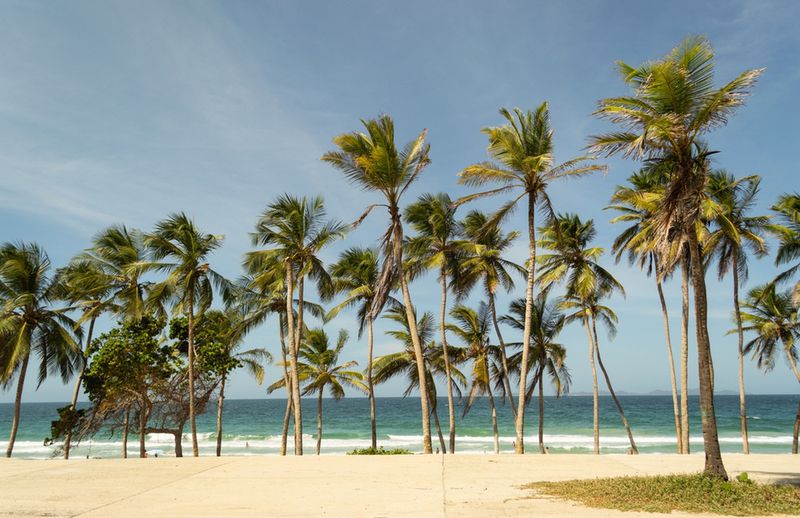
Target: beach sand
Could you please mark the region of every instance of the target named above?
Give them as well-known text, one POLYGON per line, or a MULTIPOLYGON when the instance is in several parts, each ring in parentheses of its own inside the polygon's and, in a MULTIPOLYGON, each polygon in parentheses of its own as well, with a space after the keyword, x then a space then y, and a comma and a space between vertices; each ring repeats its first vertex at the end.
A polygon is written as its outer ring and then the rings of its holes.
MULTIPOLYGON (((0 460, 0 516, 65 516, 98 517, 157 516, 289 516, 378 517, 411 516, 437 517, 520 516, 611 516, 615 512, 590 509, 552 498, 539 496, 519 486, 534 481, 689 472, 702 470, 703 455, 534 455, 518 456, 510 455, 355 456, 150 458, 94 460, 0 460)), ((800 483, 800 457, 788 455, 725 455, 724 460, 731 476, 746 470, 754 480, 800 483)), ((656 517, 651 513, 623 513, 627 516, 656 517)))

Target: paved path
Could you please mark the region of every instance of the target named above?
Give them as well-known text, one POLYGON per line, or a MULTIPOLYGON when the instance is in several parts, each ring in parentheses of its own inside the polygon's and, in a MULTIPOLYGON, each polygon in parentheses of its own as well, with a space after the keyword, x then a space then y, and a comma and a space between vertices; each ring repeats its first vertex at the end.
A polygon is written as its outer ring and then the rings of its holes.
MULTIPOLYGON (((703 455, 680 456, 676 455, 553 455, 482 455, 357 457, 353 456, 293 457, 161 458, 117 460, 0 460, 0 516, 65 516, 98 517, 292 516, 375 517, 414 516, 426 517, 545 516, 610 516, 609 510, 594 510, 535 494, 519 487, 529 482, 624 475, 689 472, 702 469, 703 455)), ((746 471, 756 480, 800 483, 800 457, 787 455, 729 455, 724 458, 730 474, 746 471)), ((623 513, 627 516, 656 517, 651 513, 623 513)))

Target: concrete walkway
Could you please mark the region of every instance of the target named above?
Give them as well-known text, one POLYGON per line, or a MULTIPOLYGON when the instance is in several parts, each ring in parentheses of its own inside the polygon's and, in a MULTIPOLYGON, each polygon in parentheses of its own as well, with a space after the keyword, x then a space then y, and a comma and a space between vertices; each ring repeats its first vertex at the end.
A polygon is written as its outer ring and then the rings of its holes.
MULTIPOLYGON (((610 516, 610 510, 594 510, 539 495, 519 487, 530 482, 626 475, 660 474, 701 471, 703 455, 680 456, 676 455, 548 455, 487 455, 425 456, 417 455, 376 457, 332 456, 279 457, 161 458, 117 460, 0 460, 0 516, 74 516, 87 517, 168 516, 172 517, 219 516, 348 516, 390 517, 399 516, 461 517, 510 516, 610 516)), ((724 460, 731 476, 746 470, 752 478, 763 481, 800 483, 800 457, 787 455, 727 455, 724 460)), ((658 517, 652 513, 617 513, 626 516, 658 517)))

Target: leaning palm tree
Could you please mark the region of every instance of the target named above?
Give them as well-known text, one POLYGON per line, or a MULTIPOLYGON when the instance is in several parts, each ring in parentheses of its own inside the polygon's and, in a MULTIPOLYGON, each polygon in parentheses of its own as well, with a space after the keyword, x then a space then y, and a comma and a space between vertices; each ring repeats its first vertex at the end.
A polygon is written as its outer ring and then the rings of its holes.
MULTIPOLYGON (((776 282, 787 281, 800 271, 800 194, 783 194, 772 208, 777 214, 780 224, 775 226, 771 229, 777 236, 779 240, 779 245, 775 261, 777 266, 789 263, 794 263, 777 277, 776 282)), ((795 304, 800 306, 800 279, 793 287, 792 295, 795 304)))
POLYGON ((709 198, 716 206, 713 228, 704 241, 705 252, 707 256, 716 255, 718 275, 721 281, 729 271, 732 273, 734 316, 737 328, 738 344, 738 365, 741 433, 744 454, 749 454, 749 447, 744 379, 744 337, 739 299, 739 286, 748 279, 748 251, 758 257, 763 257, 768 251, 764 235, 770 226, 768 216, 753 216, 749 214, 753 210, 761 179, 758 175, 749 176, 737 179, 724 171, 715 171, 710 175, 707 189, 709 198))
POLYGON ((599 454, 599 412, 597 383, 594 362, 596 357, 629 438, 632 453, 638 452, 631 430, 621 404, 616 396, 609 377, 601 359, 596 330, 596 322, 599 318, 613 331, 616 317, 610 309, 600 304, 601 300, 615 292, 624 293, 624 288, 598 261, 604 252, 604 248, 588 246, 596 234, 592 219, 584 222, 576 215, 560 215, 549 225, 541 229, 542 238, 540 245, 552 253, 540 255, 540 274, 538 280, 545 289, 556 283, 566 283, 566 296, 561 305, 563 309, 574 311, 566 320, 583 322, 589 343, 589 354, 593 377, 594 452, 599 454))
POLYGON ((396 147, 393 121, 387 114, 375 119, 361 121, 367 133, 355 132, 342 134, 332 139, 339 150, 325 153, 321 159, 343 172, 349 181, 366 191, 379 192, 386 202, 370 205, 357 220, 355 225, 364 220, 373 209, 380 206, 386 208, 389 216, 389 224, 382 237, 383 266, 370 311, 371 319, 375 319, 384 306, 390 291, 398 286, 401 290, 418 372, 422 421, 423 453, 432 453, 427 379, 424 375, 423 343, 420 339, 403 263, 403 229, 400 208, 401 198, 430 162, 429 145, 425 141, 426 131, 422 132, 401 150, 396 147))
MULTIPOLYGON (((791 291, 779 292, 773 283, 751 289, 743 306, 742 318, 744 331, 755 333, 755 337, 746 344, 744 352, 752 355, 757 361, 758 367, 766 371, 772 370, 775 364, 775 358, 781 348, 799 384, 800 382, 800 371, 798 367, 798 352, 796 343, 800 336, 800 320, 798 306, 793 303, 791 291)), ((800 430, 800 406, 798 406, 794 425, 792 454, 798 454, 798 434, 800 430)))
MULTIPOLYGON (((630 186, 617 186, 608 208, 622 213, 611 220, 611 224, 624 223, 629 224, 615 239, 612 248, 617 264, 625 254, 631 265, 636 264, 649 276, 653 275, 661 307, 669 367, 678 453, 688 453, 684 446, 684 437, 682 419, 686 421, 686 446, 688 449, 688 390, 686 379, 682 379, 680 404, 678 398, 678 388, 672 346, 668 309, 661 282, 667 273, 661 270, 668 261, 659 260, 658 254, 651 248, 652 236, 648 233, 649 225, 663 196, 663 191, 667 178, 666 174, 657 167, 646 167, 628 178, 630 186)), ((681 370, 682 376, 688 375, 688 341, 682 339, 682 347, 681 370)), ((688 321, 684 320, 682 328, 682 338, 687 338, 687 333, 683 333, 683 329, 688 329, 688 321)), ((681 313, 683 318, 688 315, 688 310, 681 313)))
POLYGON ((500 348, 503 387, 513 415, 517 416, 511 389, 506 346, 498 322, 496 306, 496 293, 500 287, 510 293, 514 287, 513 272, 524 277, 528 274, 526 270, 515 263, 504 258, 504 254, 518 236, 517 232, 504 233, 499 226, 487 226, 488 217, 480 211, 470 211, 462 222, 462 229, 465 242, 464 249, 465 253, 461 259, 459 267, 460 273, 455 285, 456 293, 459 298, 466 297, 476 285, 482 284, 488 304, 493 326, 500 348))
POLYGON ((10 386, 16 374, 17 385, 10 436, 6 451, 6 458, 12 455, 19 425, 22 394, 31 355, 36 354, 40 359, 38 374, 38 385, 42 383, 48 375, 58 373, 66 384, 81 361, 79 343, 82 337, 82 331, 66 313, 69 308, 58 308, 53 306, 58 288, 57 283, 50 275, 50 261, 46 253, 37 245, 22 243, 17 244, 5 243, 0 248, 0 383, 5 388, 10 386))
POLYGON ((621 126, 622 130, 591 138, 591 149, 605 154, 665 161, 669 166, 669 178, 664 199, 653 221, 655 246, 666 249, 677 236, 685 239, 690 253, 692 283, 694 291, 702 424, 705 454, 705 474, 727 479, 720 452, 714 407, 705 277, 701 247, 697 229, 708 171, 708 153, 702 140, 709 131, 726 123, 735 110, 740 106, 763 70, 748 70, 718 89, 714 84, 714 53, 708 41, 701 37, 689 37, 664 58, 635 67, 619 62, 618 68, 623 80, 631 89, 631 96, 602 99, 596 115, 621 126))
POLYGON ((211 304, 215 288, 224 291, 229 283, 209 266, 208 257, 222 244, 223 236, 203 233, 185 213, 173 214, 156 224, 154 232, 145 236, 145 244, 148 248, 154 261, 160 261, 155 268, 168 274, 166 279, 151 288, 150 299, 155 307, 160 307, 164 301, 170 300, 174 302, 174 313, 186 315, 188 332, 188 371, 189 415, 191 431, 193 456, 199 456, 197 434, 195 404, 195 360, 194 331, 196 317, 202 314, 211 304))
MULTIPOLYGON (((533 390, 538 387, 539 418, 538 437, 540 454, 548 453, 544 443, 544 384, 545 372, 553 387, 557 398, 568 392, 571 379, 566 363, 566 348, 561 344, 556 342, 557 337, 564 327, 566 320, 557 303, 548 300, 548 290, 542 290, 535 298, 532 313, 531 352, 529 369, 535 374, 526 398, 530 399, 533 390)), ((519 331, 524 330, 525 304, 524 299, 517 299, 511 302, 508 313, 501 318, 502 322, 519 331)), ((522 353, 517 353, 509 359, 513 371, 518 371, 522 353)), ((521 343, 517 344, 512 343, 511 346, 521 346, 521 343)))
POLYGON ((524 453, 524 420, 525 398, 521 396, 527 392, 527 370, 531 330, 529 322, 533 299, 536 255, 535 218, 537 208, 542 209, 547 219, 553 218, 554 213, 547 189, 552 182, 568 177, 576 177, 603 170, 604 166, 590 163, 591 156, 578 157, 557 165, 553 158, 553 132, 550 126, 548 105, 545 101, 533 112, 514 109, 513 113, 504 108, 499 111, 508 124, 498 127, 483 129, 489 139, 488 151, 495 161, 475 164, 461 171, 459 183, 474 186, 497 184, 501 187, 464 197, 458 202, 463 203, 477 198, 505 193, 512 193, 513 199, 502 206, 488 223, 489 227, 494 226, 508 216, 524 198, 527 202, 528 252, 525 327, 523 334, 522 360, 519 384, 519 399, 515 422, 516 434, 516 453, 524 453))
POLYGON ((441 291, 440 316, 440 337, 445 368, 449 421, 449 450, 451 454, 455 453, 456 422, 447 341, 447 296, 449 288, 448 278, 457 283, 460 259, 465 255, 464 243, 458 239, 460 229, 456 217, 456 206, 447 194, 441 193, 437 195, 425 194, 405 210, 405 218, 417 234, 407 242, 410 269, 416 273, 432 270, 438 273, 441 291))
POLYGON ((303 455, 302 428, 302 411, 300 401, 300 383, 297 362, 304 325, 304 311, 305 281, 307 277, 317 282, 323 292, 331 280, 318 254, 324 247, 344 235, 345 227, 338 222, 327 220, 323 199, 319 196, 312 199, 283 195, 267 207, 258 220, 252 238, 254 246, 274 246, 270 248, 247 253, 245 261, 249 270, 258 270, 260 265, 266 266, 271 272, 276 264, 280 264, 284 272, 285 299, 286 307, 285 313, 288 335, 288 345, 292 398, 292 407, 295 425, 294 429, 295 455, 303 455), (298 294, 297 319, 293 309, 295 286, 298 294))

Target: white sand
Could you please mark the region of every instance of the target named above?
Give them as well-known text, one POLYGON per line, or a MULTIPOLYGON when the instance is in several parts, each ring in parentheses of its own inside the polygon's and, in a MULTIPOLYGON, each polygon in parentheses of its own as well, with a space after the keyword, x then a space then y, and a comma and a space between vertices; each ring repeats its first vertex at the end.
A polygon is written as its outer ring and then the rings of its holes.
MULTIPOLYGON (((704 462, 702 455, 681 456, 675 455, 554 455, 487 455, 358 457, 354 456, 171 458, 88 460, 0 460, 0 516, 75 516, 98 517, 153 516, 332 516, 336 517, 445 516, 613 516, 609 510, 594 510, 546 497, 539 497, 519 486, 535 481, 700 471, 704 462)), ((724 460, 731 476, 746 470, 754 480, 800 482, 800 457, 788 455, 726 455, 724 460)), ((623 513, 627 516, 656 517, 651 513, 623 513)))

